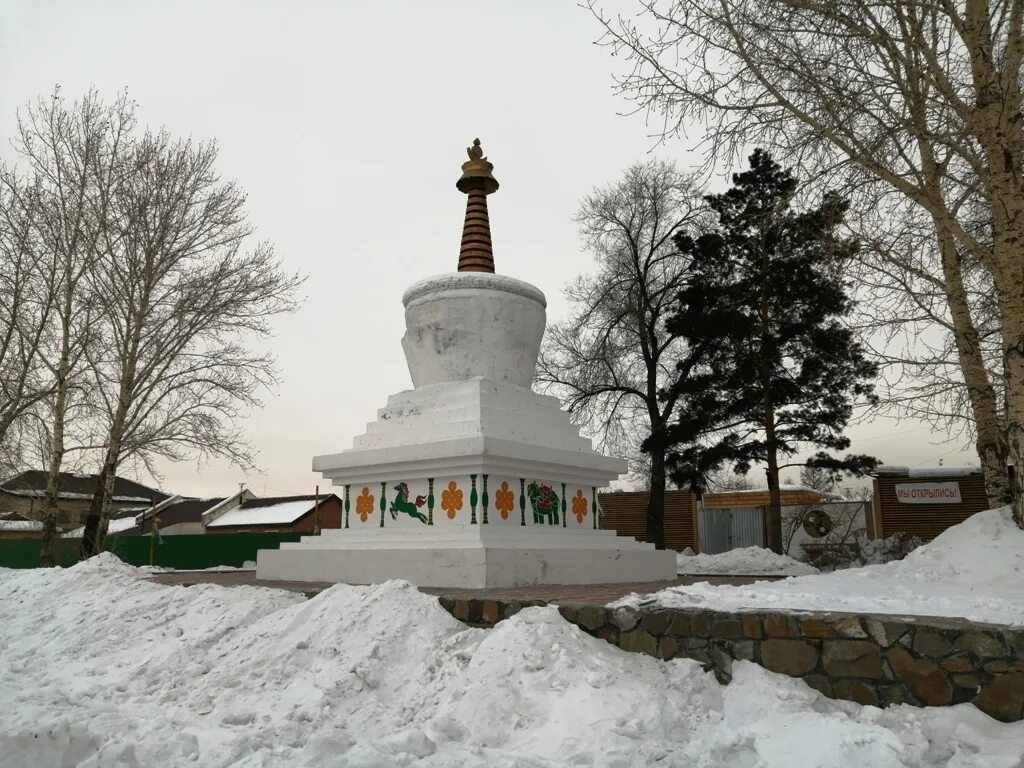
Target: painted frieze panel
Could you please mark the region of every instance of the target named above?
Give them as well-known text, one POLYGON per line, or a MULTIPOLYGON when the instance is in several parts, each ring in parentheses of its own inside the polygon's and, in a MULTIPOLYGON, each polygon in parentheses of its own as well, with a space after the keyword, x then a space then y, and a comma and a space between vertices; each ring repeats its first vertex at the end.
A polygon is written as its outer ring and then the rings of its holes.
POLYGON ((424 525, 428 524, 428 519, 426 506, 428 497, 426 493, 417 493, 410 491, 410 483, 405 481, 392 484, 391 491, 392 497, 388 506, 391 521, 399 524, 410 521, 424 525))
POLYGON ((576 524, 581 526, 589 523, 588 517, 590 512, 590 500, 588 492, 582 488, 576 488, 571 500, 571 514, 576 524))
POLYGON ((529 499, 533 524, 560 525, 560 498, 553 483, 533 480, 527 485, 526 490, 529 499))
POLYGON ((355 507, 356 517, 361 524, 365 524, 372 515, 374 511, 375 501, 374 495, 370 492, 370 486, 363 486, 356 498, 355 507))
POLYGON ((464 508, 464 491, 460 488, 457 480, 450 480, 441 494, 441 508, 445 513, 449 520, 455 520, 458 514, 464 508))
POLYGON ((513 489, 515 486, 514 481, 502 480, 496 489, 494 495, 494 507, 497 517, 501 521, 508 521, 513 519, 513 513, 516 507, 516 494, 513 489))
POLYGON ((465 476, 397 479, 385 482, 356 483, 346 486, 344 494, 345 517, 342 527, 414 527, 452 524, 578 527, 597 527, 596 490, 550 478, 512 477, 480 473, 465 476))

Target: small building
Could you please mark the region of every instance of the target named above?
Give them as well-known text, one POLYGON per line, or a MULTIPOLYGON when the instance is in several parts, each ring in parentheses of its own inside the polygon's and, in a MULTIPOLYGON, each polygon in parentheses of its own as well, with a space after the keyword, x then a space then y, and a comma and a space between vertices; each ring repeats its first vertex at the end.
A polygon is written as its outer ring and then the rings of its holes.
MULTIPOLYGON (((771 502, 769 489, 764 488, 725 491, 705 494, 702 506, 698 509, 699 551, 708 554, 715 554, 749 546, 766 547, 769 540, 767 509, 771 502)), ((794 528, 795 516, 800 516, 813 505, 821 505, 828 500, 827 494, 804 485, 782 483, 779 489, 783 535, 782 545, 784 552, 793 541, 786 533, 794 528)), ((798 524, 794 533, 800 533, 798 524)))
POLYGON ((940 467, 910 468, 903 466, 879 466, 873 474, 874 513, 869 521, 869 535, 875 538, 887 538, 895 534, 905 534, 929 541, 947 529, 962 522, 972 515, 990 508, 980 467, 940 467))
MULTIPOLYGON (((151 534, 155 525, 161 536, 187 534, 288 532, 313 533, 315 528, 340 528, 342 516, 342 502, 335 494, 320 495, 318 510, 315 495, 306 495, 260 498, 247 489, 231 496, 211 498, 190 498, 174 495, 153 506, 124 509, 108 522, 107 536, 138 536, 151 534)), ((80 526, 64 534, 64 538, 81 538, 85 528, 80 526)))
POLYGON ((226 497, 208 498, 189 498, 176 495, 169 498, 154 507, 137 510, 129 510, 109 522, 108 535, 134 536, 148 534, 153 530, 155 517, 157 527, 161 535, 196 534, 204 534, 203 514, 226 501, 226 497), (130 519, 132 524, 125 524, 125 519, 130 519))
POLYGON ((308 495, 261 498, 252 497, 244 498, 238 503, 239 496, 231 497, 236 503, 229 504, 225 503, 212 508, 202 515, 206 533, 281 533, 285 532, 313 534, 316 529, 340 528, 343 511, 342 502, 337 495, 331 493, 319 497, 308 495))
POLYGON ((41 539, 43 525, 41 521, 31 520, 15 512, 0 515, 0 540, 29 539, 41 539))
MULTIPOLYGON (((682 550, 688 548, 696 552, 716 553, 747 546, 765 546, 766 539, 764 508, 770 504, 769 490, 757 489, 725 491, 705 494, 701 505, 690 491, 667 490, 665 495, 664 528, 665 546, 670 549, 682 550)), ((601 527, 646 542, 646 510, 649 499, 649 491, 617 491, 598 495, 601 512, 601 527)), ((825 502, 826 494, 806 486, 784 484, 779 487, 784 516, 790 511, 825 502)))
MULTIPOLYGON (((16 512, 29 520, 41 520, 45 501, 48 473, 41 470, 28 470, 0 484, 0 516, 16 512)), ((58 512, 57 523, 62 529, 83 524, 97 484, 97 476, 93 474, 63 472, 58 475, 58 512)), ((160 502, 168 498, 168 494, 123 477, 115 477, 112 498, 112 508, 118 512, 160 502)))
MULTIPOLYGON (((161 535, 192 534, 204 534, 205 530, 202 517, 205 512, 226 501, 224 497, 208 499, 189 498, 175 495, 154 506, 138 508, 130 508, 122 511, 108 521, 107 536, 137 536, 150 534, 153 530, 155 517, 157 527, 161 535)), ((84 526, 80 526, 64 534, 64 538, 81 538, 84 533, 84 526)))

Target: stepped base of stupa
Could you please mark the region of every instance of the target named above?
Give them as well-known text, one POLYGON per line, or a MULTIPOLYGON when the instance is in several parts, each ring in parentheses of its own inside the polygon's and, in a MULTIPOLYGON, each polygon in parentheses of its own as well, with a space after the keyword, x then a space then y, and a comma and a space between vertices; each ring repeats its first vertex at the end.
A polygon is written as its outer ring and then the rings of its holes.
POLYGON ((258 554, 258 579, 366 584, 399 578, 424 587, 480 588, 554 584, 618 583, 668 580, 675 577, 675 555, 600 528, 597 491, 626 469, 625 462, 596 453, 552 397, 536 394, 526 387, 477 376, 466 380, 432 383, 392 395, 350 450, 314 458, 314 467, 338 487, 346 509, 341 527, 258 554))
POLYGON ((675 552, 654 550, 650 545, 615 535, 612 531, 561 528, 545 526, 471 525, 446 525, 420 529, 398 528, 370 530, 325 530, 321 535, 304 537, 300 542, 282 544, 279 550, 261 550, 257 562, 258 580, 322 581, 364 585, 393 579, 403 579, 422 587, 496 588, 548 584, 581 584, 665 581, 676 578, 675 552))

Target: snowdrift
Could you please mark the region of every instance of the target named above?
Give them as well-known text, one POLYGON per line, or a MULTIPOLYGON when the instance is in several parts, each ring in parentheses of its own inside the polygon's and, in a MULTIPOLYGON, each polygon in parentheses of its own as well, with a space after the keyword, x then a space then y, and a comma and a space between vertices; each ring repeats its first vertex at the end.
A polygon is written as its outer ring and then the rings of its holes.
POLYGON ((953 617, 1014 626, 1024 626, 1024 532, 1013 522, 1008 507, 979 513, 911 552, 904 560, 823 574, 802 576, 775 582, 760 582, 742 587, 712 586, 705 583, 667 589, 652 595, 630 595, 619 604, 657 603, 669 606, 702 606, 721 610, 776 609, 838 611, 953 617))
POLYGON ((784 555, 780 555, 762 547, 746 547, 732 550, 718 554, 677 554, 677 572, 681 575, 754 575, 793 576, 819 573, 817 568, 784 555))
POLYGON ((916 766, 1017 766, 1024 741, 1024 723, 1001 725, 968 705, 938 710, 878 709, 824 699, 802 683, 738 662, 727 688, 690 660, 661 661, 620 651, 564 622, 554 608, 529 608, 491 630, 470 629, 455 620, 431 597, 400 581, 369 587, 336 586, 309 600, 285 591, 247 587, 159 586, 107 554, 65 570, 0 571, 0 719, 0 767, 182 766, 269 768, 276 766, 644 766, 916 766))

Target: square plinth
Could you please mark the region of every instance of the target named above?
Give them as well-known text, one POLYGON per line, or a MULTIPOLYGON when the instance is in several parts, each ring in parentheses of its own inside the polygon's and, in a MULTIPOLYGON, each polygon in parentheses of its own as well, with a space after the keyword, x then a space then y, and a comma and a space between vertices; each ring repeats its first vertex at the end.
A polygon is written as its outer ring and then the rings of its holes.
POLYGON ((619 583, 672 580, 676 577, 675 552, 654 550, 654 546, 616 535, 610 531, 577 530, 539 526, 447 525, 414 532, 400 528, 373 531, 353 530, 329 530, 318 536, 305 537, 299 542, 282 544, 279 550, 260 550, 257 561, 258 580, 327 581, 355 584, 377 583, 393 579, 405 579, 418 586, 481 588, 557 584, 619 583))

